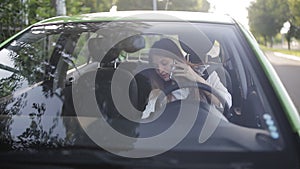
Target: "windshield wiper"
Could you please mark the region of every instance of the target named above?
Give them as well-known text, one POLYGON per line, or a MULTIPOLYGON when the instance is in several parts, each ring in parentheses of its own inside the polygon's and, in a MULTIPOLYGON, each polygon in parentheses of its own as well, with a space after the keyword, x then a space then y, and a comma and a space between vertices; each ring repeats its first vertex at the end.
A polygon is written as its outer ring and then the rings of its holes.
POLYGON ((19 71, 14 68, 4 65, 0 63, 0 69, 1 69, 15 73, 19 73, 19 71))

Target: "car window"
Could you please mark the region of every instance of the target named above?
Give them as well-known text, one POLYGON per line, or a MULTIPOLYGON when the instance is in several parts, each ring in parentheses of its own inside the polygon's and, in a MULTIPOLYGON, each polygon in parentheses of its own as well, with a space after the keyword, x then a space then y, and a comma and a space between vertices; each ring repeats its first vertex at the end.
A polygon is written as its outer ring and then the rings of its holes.
POLYGON ((87 48, 84 48, 88 40, 92 35, 92 33, 90 32, 85 32, 81 33, 76 45, 73 53, 73 57, 76 58, 75 61, 75 66, 79 66, 88 63, 90 58, 89 57, 87 48))
POLYGON ((49 73, 47 76, 47 69, 49 69, 49 60, 54 49, 54 47, 59 36, 59 34, 46 35, 41 37, 34 30, 30 33, 30 37, 23 37, 19 39, 14 41, 8 46, 0 51, 1 63, 1 92, 0 92, 2 97, 10 95, 17 90, 21 89, 40 82, 49 76, 49 73))

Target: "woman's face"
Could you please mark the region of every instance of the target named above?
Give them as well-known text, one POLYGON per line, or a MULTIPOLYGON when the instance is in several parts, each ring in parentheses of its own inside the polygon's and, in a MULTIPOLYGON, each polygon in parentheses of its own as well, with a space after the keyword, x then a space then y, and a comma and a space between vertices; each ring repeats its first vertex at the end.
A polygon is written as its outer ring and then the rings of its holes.
POLYGON ((170 79, 170 74, 173 64, 173 59, 168 57, 161 56, 155 55, 153 55, 152 58, 152 64, 155 66, 157 74, 165 81, 169 81, 170 79))

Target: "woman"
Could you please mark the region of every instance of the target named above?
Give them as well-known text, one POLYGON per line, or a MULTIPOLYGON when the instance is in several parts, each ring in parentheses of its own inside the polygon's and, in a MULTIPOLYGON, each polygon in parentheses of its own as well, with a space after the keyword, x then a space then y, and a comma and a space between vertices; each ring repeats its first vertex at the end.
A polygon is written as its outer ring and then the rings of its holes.
MULTIPOLYGON (((183 79, 192 81, 193 82, 198 82, 203 83, 219 91, 222 96, 226 101, 229 107, 231 107, 232 103, 230 94, 221 82, 216 72, 211 73, 206 80, 198 74, 194 68, 200 66, 194 64, 188 63, 185 59, 182 53, 176 44, 172 40, 164 38, 154 43, 149 52, 149 62, 154 66, 156 74, 151 80, 152 86, 154 89, 150 92, 148 104, 143 112, 142 119, 146 118, 150 116, 155 110, 155 103, 157 98, 160 94, 162 89, 179 81, 183 79)), ((172 92, 172 93, 167 96, 167 102, 185 99, 192 93, 191 89, 186 88, 182 88, 172 92)), ((206 91, 199 91, 199 97, 200 101, 203 101, 211 103, 217 106, 221 105, 219 100, 213 95, 206 91)), ((197 89, 193 91, 198 91, 197 89)))

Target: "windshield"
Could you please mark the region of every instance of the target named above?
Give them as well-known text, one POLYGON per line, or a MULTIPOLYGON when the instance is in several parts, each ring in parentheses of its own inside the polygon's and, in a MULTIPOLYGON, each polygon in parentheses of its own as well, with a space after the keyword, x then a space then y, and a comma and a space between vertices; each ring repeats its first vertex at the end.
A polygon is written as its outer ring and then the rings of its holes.
POLYGON ((236 26, 232 24, 174 22, 116 21, 118 22, 73 23, 38 26, 34 27, 17 38, 0 50, 0 73, 1 151, 35 151, 74 147, 102 149, 118 156, 137 158, 151 157, 168 152, 249 152, 267 152, 282 151, 286 146, 281 133, 281 126, 277 123, 276 110, 271 105, 279 103, 269 98, 274 97, 264 74, 260 72, 259 64, 236 26), (157 53, 153 49, 165 50, 163 41, 167 41, 175 47, 181 58, 165 57, 157 53), (188 79, 185 74, 191 70, 195 71, 197 75, 206 82, 188 79), (155 92, 160 93, 156 95, 157 101, 151 102, 155 92), (162 71, 167 64, 171 69, 162 71), (184 63, 188 63, 189 67, 184 67, 184 63))

